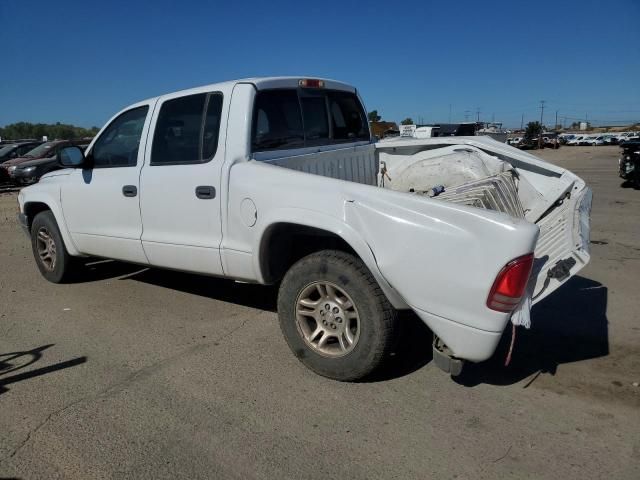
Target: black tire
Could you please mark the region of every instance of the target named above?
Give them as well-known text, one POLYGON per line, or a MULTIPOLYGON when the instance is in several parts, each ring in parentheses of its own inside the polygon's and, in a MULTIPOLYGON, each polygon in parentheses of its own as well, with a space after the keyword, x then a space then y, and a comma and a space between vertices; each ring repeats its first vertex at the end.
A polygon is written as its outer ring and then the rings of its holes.
MULTIPOLYGON (((278 295, 278 311, 281 330, 289 346, 297 358, 312 371, 329 378, 342 381, 354 381, 363 379, 373 373, 393 350, 397 337, 397 313, 384 294, 369 270, 359 258, 345 252, 333 250, 324 250, 306 256, 293 265, 283 278, 278 295), (302 322, 307 319, 298 315, 298 302, 305 292, 324 282, 337 288, 342 305, 353 304, 351 315, 345 310, 345 328, 352 328, 346 326, 346 322, 357 322, 357 337, 347 353, 338 352, 339 356, 328 356, 310 345, 303 332, 302 322), (346 320, 347 316, 352 317, 355 311, 355 319, 346 320)), ((343 347, 344 337, 331 339, 331 332, 322 331, 318 338, 322 339, 326 334, 337 350, 343 347)), ((311 319, 312 329, 323 328, 315 319, 311 319)), ((318 294, 320 304, 325 304, 322 295, 318 294)), ((333 317, 335 321, 343 321, 338 317, 333 317)), ((314 311, 324 307, 317 306, 314 311)))
POLYGON ((41 274, 49 281, 53 283, 63 283, 72 277, 74 263, 73 258, 68 252, 65 246, 56 221, 52 212, 48 210, 40 212, 36 215, 32 223, 31 230, 31 237, 32 249, 35 261, 41 274), (41 255, 44 249, 46 251, 44 255, 53 260, 53 264, 41 255), (53 245, 53 251, 50 246, 47 249, 46 245, 53 245))

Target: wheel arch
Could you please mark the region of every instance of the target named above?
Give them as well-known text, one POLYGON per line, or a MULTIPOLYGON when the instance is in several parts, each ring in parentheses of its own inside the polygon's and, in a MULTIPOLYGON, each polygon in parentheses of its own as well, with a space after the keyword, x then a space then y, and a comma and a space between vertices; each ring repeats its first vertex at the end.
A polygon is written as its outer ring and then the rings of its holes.
POLYGON ((34 219, 36 215, 42 212, 47 210, 51 211, 51 209, 47 203, 39 201, 34 201, 25 203, 24 208, 24 213, 27 218, 29 231, 30 231, 34 219))
POLYGON ((30 231, 34 219, 38 214, 44 211, 51 211, 56 221, 66 248, 70 255, 75 256, 81 256, 81 254, 76 247, 70 235, 60 206, 49 198, 43 198, 38 197, 30 199, 25 199, 23 206, 23 213, 27 216, 28 226, 30 231))
POLYGON ((315 216, 308 213, 299 215, 287 215, 278 219, 268 222, 257 237, 254 247, 254 269, 258 274, 259 280, 263 283, 277 283, 290 267, 297 261, 307 255, 321 250, 332 249, 344 251, 360 258, 371 272, 392 305, 399 309, 409 308, 407 304, 385 279, 377 266, 375 257, 370 247, 348 224, 323 215, 315 216))

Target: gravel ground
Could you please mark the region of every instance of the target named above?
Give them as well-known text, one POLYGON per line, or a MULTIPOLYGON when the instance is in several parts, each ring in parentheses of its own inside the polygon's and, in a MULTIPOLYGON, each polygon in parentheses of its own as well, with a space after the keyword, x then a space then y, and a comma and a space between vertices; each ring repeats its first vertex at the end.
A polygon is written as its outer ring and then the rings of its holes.
POLYGON ((277 326, 274 289, 105 261, 88 266, 83 283, 53 286, 39 276, 27 240, 15 222, 16 193, 0 193, 0 477, 37 478, 306 478, 427 478, 640 479, 640 306, 637 293, 640 276, 640 191, 622 187, 617 174, 617 147, 564 147, 557 151, 544 150, 536 154, 578 173, 594 188, 592 262, 584 271, 534 309, 532 330, 520 332, 511 367, 501 367, 505 346, 501 346, 495 360, 469 367, 454 381, 431 363, 429 331, 407 316, 408 333, 393 363, 372 382, 347 384, 322 379, 303 368, 288 351, 277 326))

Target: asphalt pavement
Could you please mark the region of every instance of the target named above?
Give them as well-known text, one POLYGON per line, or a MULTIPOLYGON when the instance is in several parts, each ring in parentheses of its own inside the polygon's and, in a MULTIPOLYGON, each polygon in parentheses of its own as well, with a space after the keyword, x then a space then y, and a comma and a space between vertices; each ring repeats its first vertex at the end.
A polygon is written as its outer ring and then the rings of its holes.
POLYGON ((0 193, 0 478, 65 478, 366 479, 493 479, 497 478, 566 479, 640 479, 640 191, 622 187, 617 174, 618 147, 565 147, 536 153, 581 175, 594 190, 592 225, 592 262, 586 269, 534 309, 531 331, 519 331, 511 366, 504 368, 505 343, 492 361, 470 366, 455 380, 438 370, 431 360, 430 333, 411 315, 404 316, 406 336, 388 368, 367 383, 341 383, 325 379, 305 369, 290 353, 280 333, 275 312, 276 289, 107 261, 91 262, 79 283, 58 286, 46 282, 37 272, 28 241, 15 221, 16 192, 0 193))

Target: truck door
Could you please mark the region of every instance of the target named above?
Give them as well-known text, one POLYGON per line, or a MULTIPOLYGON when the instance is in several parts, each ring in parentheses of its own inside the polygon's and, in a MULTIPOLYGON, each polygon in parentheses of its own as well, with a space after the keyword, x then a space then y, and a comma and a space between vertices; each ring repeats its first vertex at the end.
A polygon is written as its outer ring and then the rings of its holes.
POLYGON ((222 237, 221 222, 220 181, 221 169, 224 157, 224 130, 221 126, 221 119, 226 117, 223 107, 223 91, 204 91, 185 96, 184 93, 167 95, 159 100, 155 112, 149 139, 150 145, 145 154, 145 165, 141 174, 141 212, 143 225, 142 244, 150 263, 158 266, 211 274, 223 274, 220 247, 222 237))
POLYGON ((147 263, 140 239, 142 228, 139 201, 139 176, 144 157, 144 143, 149 127, 153 102, 139 104, 115 116, 103 130, 87 152, 88 168, 73 170, 66 182, 61 183, 61 201, 64 217, 74 243, 82 253, 140 263, 147 263))

